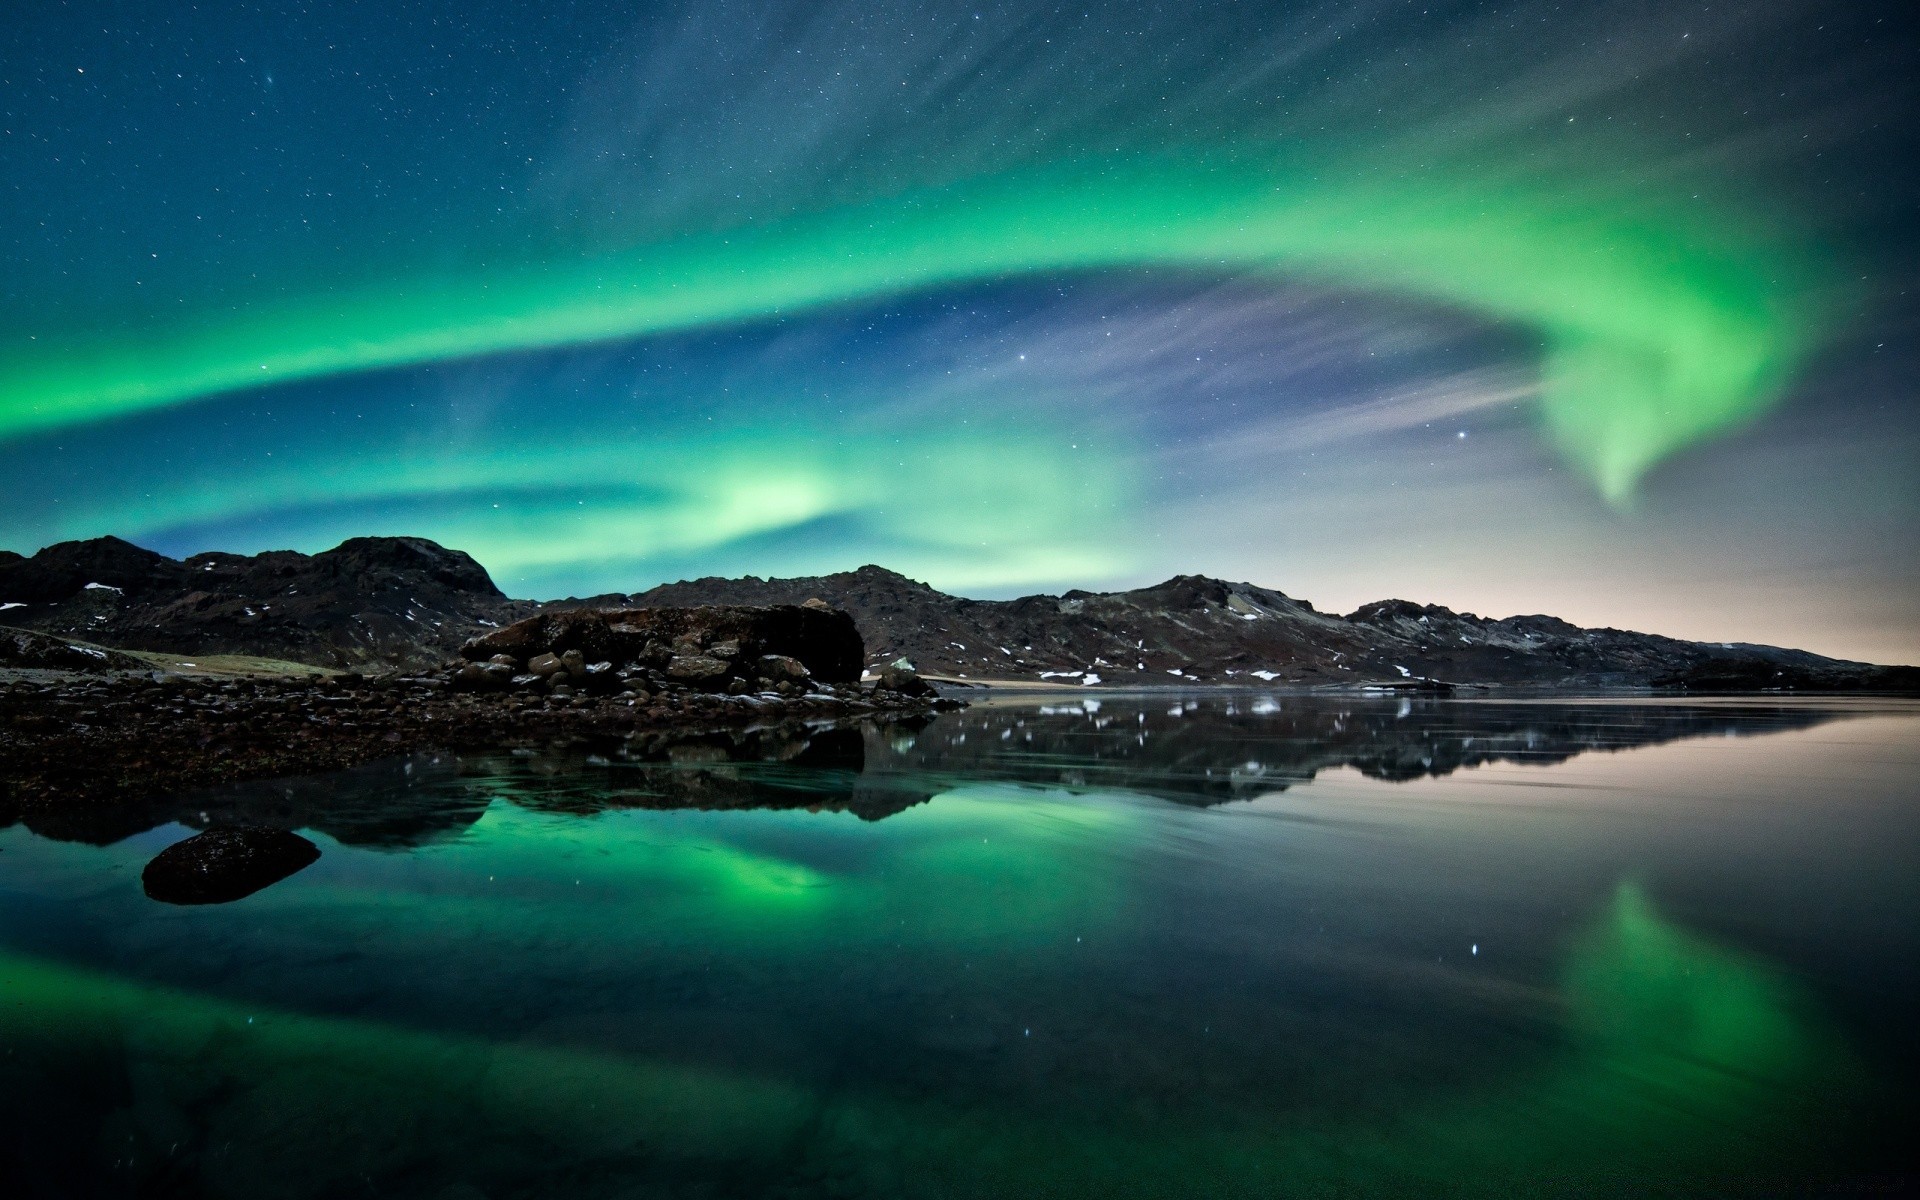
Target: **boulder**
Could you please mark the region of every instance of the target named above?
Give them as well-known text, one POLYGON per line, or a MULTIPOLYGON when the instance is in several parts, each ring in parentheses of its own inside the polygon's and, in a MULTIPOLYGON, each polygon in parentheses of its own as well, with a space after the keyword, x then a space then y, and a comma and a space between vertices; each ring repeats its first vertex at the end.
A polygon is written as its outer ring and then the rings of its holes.
POLYGON ((302 870, 321 856, 315 844, 287 830, 253 827, 212 829, 166 847, 147 864, 142 874, 143 887, 149 898, 166 903, 186 905, 232 902, 249 895, 302 870))
POLYGON ((935 694, 934 689, 913 670, 894 665, 889 665, 881 670, 875 682, 875 688, 911 697, 931 696, 935 694))
POLYGON ((498 690, 506 688, 517 673, 516 669, 512 666, 491 661, 484 663, 469 663, 456 672, 452 681, 453 686, 461 690, 474 691, 498 690))
POLYGON ((842 611, 794 605, 756 606, 732 605, 683 608, 567 609, 542 613, 470 640, 461 652, 471 662, 508 654, 537 672, 534 662, 546 654, 557 660, 569 650, 579 651, 583 662, 611 661, 616 668, 633 664, 664 665, 670 657, 726 660, 714 651, 731 649, 736 661, 753 662, 766 655, 788 656, 803 664, 813 678, 828 682, 856 682, 864 659, 864 647, 850 615, 842 611))
POLYGON ((665 673, 671 678, 694 686, 705 687, 717 685, 726 679, 731 670, 731 664, 723 660, 703 655, 684 655, 671 658, 665 673))
POLYGON ((786 655, 770 654, 761 656, 755 663, 755 670, 759 677, 775 683, 784 682, 804 683, 811 675, 805 664, 797 659, 786 655))
POLYGON ((551 653, 540 653, 531 657, 528 662, 528 673, 544 677, 562 672, 565 668, 561 659, 558 655, 551 653))

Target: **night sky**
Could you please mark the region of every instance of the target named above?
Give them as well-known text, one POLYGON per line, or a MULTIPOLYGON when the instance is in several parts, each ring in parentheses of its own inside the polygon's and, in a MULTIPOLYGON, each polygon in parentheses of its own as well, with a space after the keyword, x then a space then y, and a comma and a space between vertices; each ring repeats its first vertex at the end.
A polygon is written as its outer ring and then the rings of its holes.
POLYGON ((1431 3, 1280 4, 594 3, 71 4, 18 0, 0 30, 0 546, 20 550, 109 532, 164 552, 320 550, 356 534, 418 534, 470 551, 516 596, 588 594, 701 574, 810 574, 876 562, 969 596, 1131 585, 1190 570, 1257 582, 1341 611, 1384 596, 1892 661, 1920 661, 1918 35, 1907 4, 1431 3))

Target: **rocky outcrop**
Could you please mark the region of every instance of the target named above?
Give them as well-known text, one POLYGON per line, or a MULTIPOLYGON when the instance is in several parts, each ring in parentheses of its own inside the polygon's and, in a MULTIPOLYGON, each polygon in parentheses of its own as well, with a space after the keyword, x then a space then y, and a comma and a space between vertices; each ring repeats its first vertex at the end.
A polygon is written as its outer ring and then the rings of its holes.
POLYGON ((655 691, 671 682, 711 691, 803 688, 810 680, 828 684, 851 684, 859 680, 864 653, 859 632, 846 612, 800 605, 621 609, 571 609, 544 613, 472 639, 460 651, 474 665, 460 674, 467 686, 508 684, 524 676, 551 677, 562 672, 581 686, 651 685, 655 691))
POLYGON ((89 672, 116 670, 140 670, 148 666, 145 662, 129 654, 30 631, 0 627, 0 668, 89 672))
POLYGON ((318 848, 307 839, 281 828, 215 828, 170 845, 147 864, 142 874, 143 887, 150 898, 172 904, 191 905, 232 902, 252 894, 302 870, 321 857, 318 848))
MULTIPOLYGON (((582 742, 621 749, 723 730, 812 727, 824 722, 924 720, 961 702, 937 696, 910 696, 878 686, 783 679, 775 687, 754 691, 737 675, 722 692, 649 676, 594 683, 613 674, 585 663, 585 682, 574 681, 577 650, 554 656, 562 667, 536 685, 477 689, 449 687, 443 677, 353 673, 201 679, 156 672, 65 673, 0 679, 0 828, 19 817, 47 836, 117 839, 162 822, 141 820, 156 798, 179 797, 194 788, 263 778, 319 775, 412 753, 493 753, 582 742), (83 829, 56 832, 81 805, 98 811, 83 829)), ((346 826, 301 820, 346 841, 406 833, 387 828, 392 788, 381 788, 377 815, 353 833, 346 826)), ((289 827, 304 809, 289 784, 266 789, 267 807, 282 819, 249 822, 289 827)), ((221 805, 201 795, 180 801, 186 823, 220 823, 221 805)), ((790 672, 800 663, 762 655, 754 668, 790 672)), ((335 798, 322 804, 332 822, 354 807, 335 798)))

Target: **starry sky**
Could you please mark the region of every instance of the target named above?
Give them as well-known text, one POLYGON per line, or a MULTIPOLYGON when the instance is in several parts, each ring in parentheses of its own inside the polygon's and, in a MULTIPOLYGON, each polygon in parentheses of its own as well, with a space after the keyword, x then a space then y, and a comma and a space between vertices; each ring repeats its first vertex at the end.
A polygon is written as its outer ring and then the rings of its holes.
POLYGON ((1193 571, 1258 582, 1340 611, 1383 596, 1891 661, 1920 661, 1920 405, 1916 405, 1916 23, 1901 4, 1401 3, 960 4, 917 2, 131 4, 23 0, 0 34, 0 545, 17 550, 110 532, 161 551, 321 549, 358 534, 418 534, 473 552, 511 594, 540 597, 636 589, 695 574, 809 574, 877 562, 965 595, 1132 585, 1193 571))

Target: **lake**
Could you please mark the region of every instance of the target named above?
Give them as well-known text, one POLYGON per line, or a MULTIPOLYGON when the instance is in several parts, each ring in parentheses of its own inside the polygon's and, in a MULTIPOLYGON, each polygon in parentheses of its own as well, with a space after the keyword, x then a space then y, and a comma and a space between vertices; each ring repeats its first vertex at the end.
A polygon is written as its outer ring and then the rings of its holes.
POLYGON ((0 1169, 10 1196, 792 1197, 1892 1194, 1915 1186, 1920 974, 1920 705, 1869 698, 1423 700, 1219 692, 1000 697, 930 722, 395 760, 336 776, 248 785, 0 827, 0 1169), (154 854, 205 827, 230 823, 297 829, 321 849, 313 865, 233 903, 181 906, 148 899, 140 876, 154 854))

